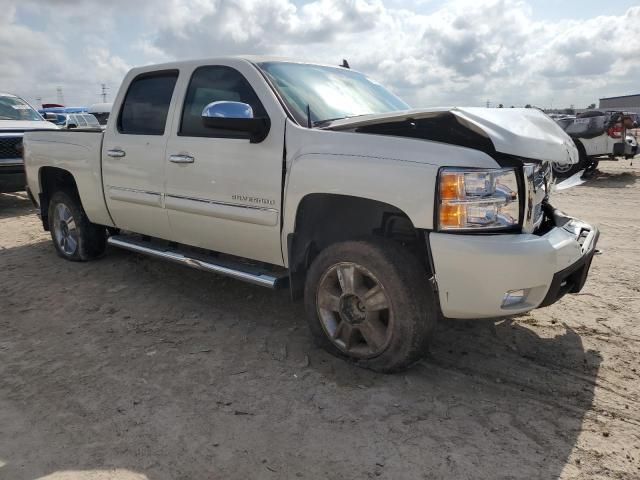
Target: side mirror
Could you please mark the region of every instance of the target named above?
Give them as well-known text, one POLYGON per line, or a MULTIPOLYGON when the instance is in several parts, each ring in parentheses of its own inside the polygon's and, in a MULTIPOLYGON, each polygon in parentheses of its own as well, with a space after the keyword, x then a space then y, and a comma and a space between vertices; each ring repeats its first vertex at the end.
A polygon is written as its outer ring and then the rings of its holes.
POLYGON ((202 112, 202 120, 205 127, 247 133, 251 143, 258 143, 264 140, 268 134, 270 129, 270 121, 268 117, 258 118, 254 117, 252 109, 250 105, 241 102, 225 101, 216 101, 205 106, 202 112))
POLYGON ((67 126, 68 129, 73 129, 77 128, 77 125, 74 123, 69 123, 67 126))
POLYGON ((49 112, 45 112, 44 114, 44 118, 45 120, 50 122, 54 122, 54 123, 58 121, 58 116, 54 113, 49 112))

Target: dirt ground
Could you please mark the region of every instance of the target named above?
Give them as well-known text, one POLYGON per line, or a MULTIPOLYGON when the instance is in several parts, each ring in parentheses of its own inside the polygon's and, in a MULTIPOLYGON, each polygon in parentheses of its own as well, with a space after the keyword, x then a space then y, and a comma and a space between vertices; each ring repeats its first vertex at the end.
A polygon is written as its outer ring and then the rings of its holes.
POLYGON ((602 255, 596 257, 585 290, 550 307, 523 316, 495 321, 446 321, 440 325, 429 357, 405 374, 379 375, 344 363, 313 347, 306 327, 301 304, 290 304, 288 295, 113 249, 101 260, 80 265, 59 259, 25 195, 0 195, 0 480, 321 479, 627 479, 640 478, 640 180, 640 159, 635 164, 602 162, 600 175, 583 185, 556 195, 555 205, 600 227, 602 255))

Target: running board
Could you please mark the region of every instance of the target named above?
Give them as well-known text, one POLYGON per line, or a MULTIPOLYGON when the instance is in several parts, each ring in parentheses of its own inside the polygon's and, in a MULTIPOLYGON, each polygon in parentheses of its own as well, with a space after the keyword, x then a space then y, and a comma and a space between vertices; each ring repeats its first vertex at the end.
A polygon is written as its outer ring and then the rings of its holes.
POLYGON ((188 256, 169 246, 155 244, 150 241, 141 240, 124 235, 114 235, 107 238, 107 244, 131 251, 147 255, 201 270, 215 273, 264 287, 275 289, 285 286, 288 280, 288 272, 283 269, 279 271, 273 271, 225 258, 210 257, 205 259, 198 255, 188 256))

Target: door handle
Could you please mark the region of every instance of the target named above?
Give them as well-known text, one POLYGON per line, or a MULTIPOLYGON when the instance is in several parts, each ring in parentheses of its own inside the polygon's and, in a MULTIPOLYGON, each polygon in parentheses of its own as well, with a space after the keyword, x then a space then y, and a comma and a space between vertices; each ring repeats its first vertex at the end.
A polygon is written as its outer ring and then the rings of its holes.
POLYGON ((176 155, 170 155, 169 157, 169 161, 173 163, 182 164, 194 163, 195 159, 194 157, 189 155, 183 154, 178 154, 176 155))
POLYGON ((116 158, 121 158, 126 156, 126 152, 120 149, 111 149, 106 152, 109 157, 116 158))

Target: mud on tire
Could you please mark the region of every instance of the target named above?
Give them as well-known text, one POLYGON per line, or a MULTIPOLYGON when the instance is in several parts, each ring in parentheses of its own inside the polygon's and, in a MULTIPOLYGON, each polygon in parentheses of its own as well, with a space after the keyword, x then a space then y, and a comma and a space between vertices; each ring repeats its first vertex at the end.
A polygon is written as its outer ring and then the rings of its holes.
POLYGON ((406 369, 426 354, 429 340, 437 319, 437 310, 433 291, 428 282, 427 273, 417 258, 394 241, 373 238, 365 241, 348 241, 329 246, 316 257, 308 272, 305 288, 305 305, 310 329, 316 344, 334 355, 346 359, 366 368, 382 372, 392 372, 406 369))

